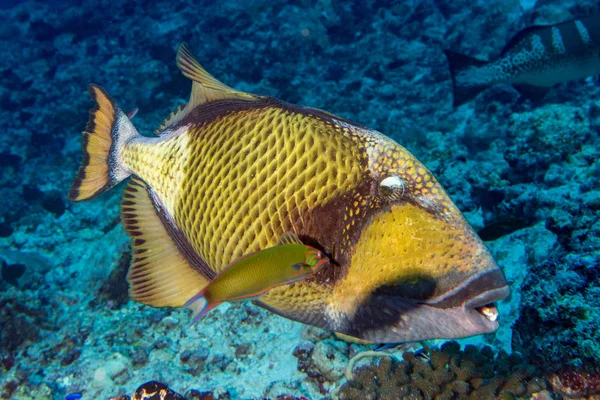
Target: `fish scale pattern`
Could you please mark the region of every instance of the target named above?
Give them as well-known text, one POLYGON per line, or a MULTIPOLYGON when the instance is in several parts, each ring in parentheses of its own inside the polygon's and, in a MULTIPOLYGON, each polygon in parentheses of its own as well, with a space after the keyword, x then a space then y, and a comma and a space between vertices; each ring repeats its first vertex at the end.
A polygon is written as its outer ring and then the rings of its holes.
POLYGON ((219 271, 235 259, 245 254, 273 245, 279 236, 288 231, 306 234, 308 211, 318 206, 324 206, 330 201, 352 190, 353 185, 361 181, 365 173, 360 146, 356 146, 357 138, 347 134, 338 134, 334 125, 318 118, 308 118, 304 114, 276 107, 228 113, 207 124, 189 128, 189 156, 178 191, 179 204, 175 208, 175 219, 197 251, 214 270, 219 271))

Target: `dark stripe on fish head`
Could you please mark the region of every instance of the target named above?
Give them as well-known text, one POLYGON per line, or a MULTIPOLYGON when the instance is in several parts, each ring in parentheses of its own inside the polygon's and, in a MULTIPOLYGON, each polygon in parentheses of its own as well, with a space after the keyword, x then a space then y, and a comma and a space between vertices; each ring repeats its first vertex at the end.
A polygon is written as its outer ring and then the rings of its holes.
POLYGON ((367 210, 359 216, 360 228, 347 257, 348 263, 343 276, 339 276, 334 287, 330 313, 337 331, 374 342, 389 342, 462 337, 494 331, 499 325, 475 309, 506 297, 508 292, 504 276, 486 248, 431 173, 408 151, 384 136, 375 134, 368 139, 370 166, 373 178, 372 199, 367 210))
POLYGON ((600 15, 594 15, 589 17, 580 19, 575 21, 574 23, 581 37, 583 42, 587 44, 591 41, 594 45, 596 47, 600 46, 600 15))

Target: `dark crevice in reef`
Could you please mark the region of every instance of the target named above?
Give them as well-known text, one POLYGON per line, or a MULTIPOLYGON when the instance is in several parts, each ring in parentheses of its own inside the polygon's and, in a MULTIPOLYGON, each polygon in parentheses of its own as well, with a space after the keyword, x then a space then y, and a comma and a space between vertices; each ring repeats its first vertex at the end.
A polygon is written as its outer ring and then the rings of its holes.
POLYGON ((101 286, 98 292, 98 297, 93 301, 93 305, 103 307, 107 306, 111 309, 117 309, 123 306, 129 299, 127 275, 131 260, 131 255, 130 251, 126 251, 121 256, 118 263, 111 272, 107 279, 101 286))

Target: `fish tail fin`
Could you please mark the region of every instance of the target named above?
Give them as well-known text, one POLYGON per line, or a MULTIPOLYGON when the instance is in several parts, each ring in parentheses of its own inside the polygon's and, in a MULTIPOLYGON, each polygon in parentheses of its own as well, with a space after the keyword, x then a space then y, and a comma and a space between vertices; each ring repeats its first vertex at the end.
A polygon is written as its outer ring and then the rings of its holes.
POLYGON ((124 145, 132 138, 140 135, 129 119, 104 90, 96 85, 90 84, 89 91, 96 105, 90 112, 90 117, 85 130, 82 134, 82 142, 83 160, 68 196, 71 201, 79 201, 91 199, 108 190, 129 176, 131 172, 124 167, 120 159, 120 152, 124 145))
POLYGON ((193 311, 191 324, 193 324, 204 317, 209 311, 216 307, 220 303, 210 303, 204 294, 205 290, 203 290, 194 296, 184 304, 184 307, 192 310, 193 311))
POLYGON ((490 85, 485 84, 472 84, 466 79, 460 77, 460 73, 470 68, 475 68, 487 64, 487 61, 482 60, 472 57, 451 50, 443 49, 444 53, 448 61, 450 71, 453 85, 453 106, 456 107, 461 105, 471 100, 478 94, 490 85))

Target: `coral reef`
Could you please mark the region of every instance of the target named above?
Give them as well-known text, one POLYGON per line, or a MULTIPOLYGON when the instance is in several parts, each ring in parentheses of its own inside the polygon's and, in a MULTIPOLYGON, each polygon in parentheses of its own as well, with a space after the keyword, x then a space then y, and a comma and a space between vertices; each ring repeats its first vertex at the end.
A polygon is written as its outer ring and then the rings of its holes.
MULTIPOLYGON (((200 324, 188 327, 188 310, 154 309, 128 301, 125 281, 128 241, 119 225, 118 189, 84 205, 66 202, 65 195, 81 158, 79 132, 84 128, 91 103, 84 88, 92 81, 102 85, 126 111, 139 106, 135 126, 149 135, 174 108, 188 99, 191 84, 174 67, 175 47, 185 39, 209 71, 234 88, 326 110, 377 129, 404 145, 431 169, 473 226, 481 233, 509 280, 513 294, 499 306, 501 328, 497 333, 461 341, 519 353, 538 370, 555 374, 552 388, 566 396, 579 378, 552 369, 566 364, 575 371, 592 370, 600 364, 600 285, 598 269, 600 262, 600 165, 597 161, 600 144, 600 87, 596 78, 557 85, 539 104, 521 100, 511 86, 495 86, 460 108, 452 109, 452 84, 441 48, 452 48, 484 59, 497 55, 510 36, 525 26, 556 22, 600 12, 598 3, 591 0, 531 1, 511 2, 505 0, 409 1, 367 0, 358 2, 289 0, 227 1, 66 0, 62 1, 6 1, 0 7, 0 190, 0 393, 3 398, 62 400, 67 393, 80 392, 91 399, 130 394, 143 381, 154 379, 174 385, 187 399, 202 398, 205 392, 236 399, 295 395, 318 400, 340 382, 348 359, 365 348, 332 340, 329 333, 288 321, 248 304, 223 305, 200 324)), ((378 366, 356 372, 354 381, 345 385, 344 395, 382 393, 381 380, 414 378, 424 391, 436 389, 501 391, 515 370, 499 366, 499 361, 513 358, 471 349, 453 354, 459 364, 444 371, 433 358, 428 364, 410 357, 398 364, 384 358, 378 366), (461 371, 461 361, 487 357, 493 367, 477 364, 476 373, 501 377, 445 380, 461 371), (436 372, 436 381, 426 387, 422 377, 436 372)))
POLYGON ((327 394, 328 390, 324 384, 338 381, 343 375, 345 367, 348 362, 349 349, 347 343, 328 339, 317 341, 316 345, 311 342, 305 342, 295 347, 293 354, 298 360, 297 370, 304 373, 318 386, 320 394, 327 394))
POLYGON ((546 262, 533 267, 530 274, 524 282, 524 290, 529 294, 522 308, 519 318, 514 327, 516 333, 513 337, 513 348, 521 352, 538 365, 552 366, 567 364, 577 367, 591 367, 598 366, 600 362, 600 333, 597 322, 600 317, 600 290, 595 285, 597 260, 562 255, 553 257, 546 262), (552 337, 553 340, 537 340, 543 336, 552 337))
POLYGON ((388 358, 384 358, 377 364, 359 367, 354 372, 353 378, 341 387, 338 393, 339 400, 364 399, 396 399, 400 398, 421 399, 462 399, 527 398, 548 388, 548 383, 537 375, 535 368, 524 364, 519 357, 500 352, 495 358, 491 348, 485 347, 481 350, 473 346, 466 346, 462 352, 457 342, 446 342, 439 350, 435 349, 430 350, 429 361, 416 357, 415 353, 409 352, 404 353, 402 362, 397 363, 388 358))

